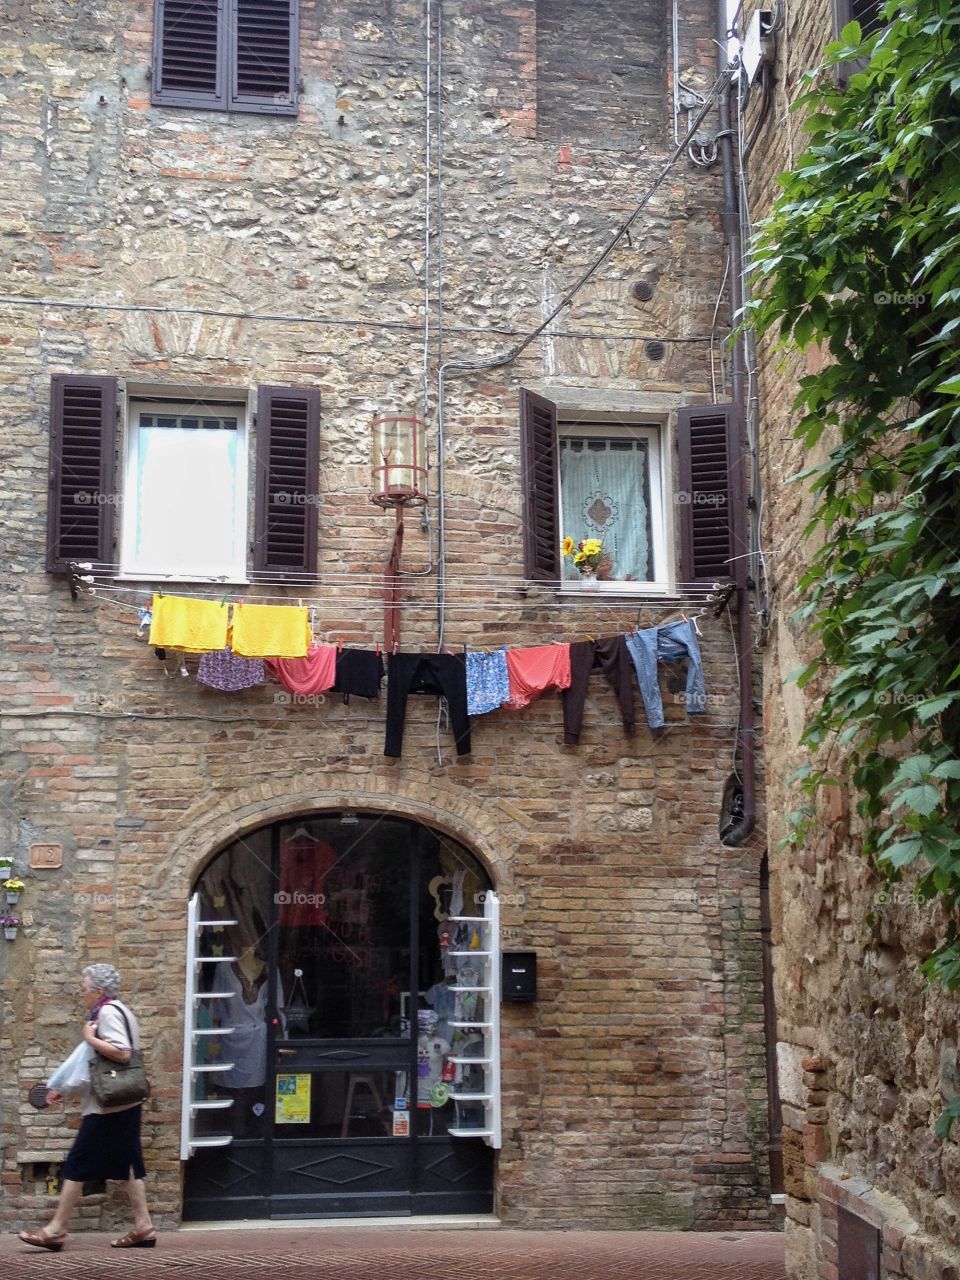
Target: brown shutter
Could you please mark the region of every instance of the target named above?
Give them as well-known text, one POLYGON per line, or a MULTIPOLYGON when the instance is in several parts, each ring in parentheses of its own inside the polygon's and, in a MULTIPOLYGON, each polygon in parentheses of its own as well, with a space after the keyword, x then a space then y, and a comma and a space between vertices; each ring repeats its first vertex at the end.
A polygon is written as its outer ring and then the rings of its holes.
POLYGON ((736 478, 732 476, 731 467, 738 464, 738 453, 733 433, 735 420, 732 404, 682 408, 678 410, 677 441, 679 459, 676 501, 680 517, 681 551, 680 581, 725 580, 734 576, 733 551, 733 496, 736 489, 736 478))
POLYGON ((113 544, 114 518, 116 508, 115 459, 117 424, 117 380, 109 377, 54 375, 51 386, 47 546, 46 571, 63 573, 73 561, 91 562, 98 566, 111 565, 114 559, 113 544))
POLYGON ((320 395, 317 389, 262 386, 258 390, 256 437, 256 505, 254 569, 280 574, 300 575, 316 573, 319 488, 319 447, 320 395))
POLYGON ((297 114, 298 0, 235 0, 235 20, 231 23, 232 55, 230 105, 232 109, 283 114, 297 114))
POLYGON ((555 404, 525 389, 520 390, 520 423, 524 504, 524 574, 529 580, 558 581, 560 577, 560 544, 558 482, 558 444, 557 411, 555 404))
POLYGON ((226 65, 224 33, 227 26, 224 11, 224 0, 156 0, 151 101, 156 104, 214 108, 226 106, 226 65))

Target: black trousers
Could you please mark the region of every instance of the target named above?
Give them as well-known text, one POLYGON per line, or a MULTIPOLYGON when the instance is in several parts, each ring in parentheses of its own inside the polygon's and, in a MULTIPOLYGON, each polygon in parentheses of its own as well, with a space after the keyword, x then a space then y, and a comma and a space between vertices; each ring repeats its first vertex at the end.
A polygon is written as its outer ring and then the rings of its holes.
POLYGON ((631 735, 635 730, 635 716, 633 702, 632 665, 623 634, 594 641, 575 642, 571 644, 571 686, 562 692, 564 728, 564 744, 577 745, 581 731, 589 677, 592 670, 601 669, 615 692, 625 732, 631 735))
POLYGON ((412 654, 396 653, 389 656, 387 665, 388 679, 385 744, 384 756, 401 757, 407 699, 410 694, 432 694, 444 697, 447 702, 458 756, 470 754, 470 723, 467 711, 466 669, 463 654, 412 654))

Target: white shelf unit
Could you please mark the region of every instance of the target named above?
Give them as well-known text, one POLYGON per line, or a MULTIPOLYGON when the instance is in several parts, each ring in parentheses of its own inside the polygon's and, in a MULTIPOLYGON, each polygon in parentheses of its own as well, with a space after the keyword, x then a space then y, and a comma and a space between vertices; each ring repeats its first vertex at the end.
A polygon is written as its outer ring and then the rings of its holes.
POLYGON ((196 1099, 195 1093, 198 1080, 208 1073, 224 1072, 234 1064, 227 1062, 211 1064, 197 1062, 197 1053, 210 1037, 228 1037, 235 1028, 199 1027, 198 1018, 204 1001, 232 999, 234 993, 227 991, 202 992, 198 990, 204 966, 233 962, 234 956, 202 956, 199 952, 203 928, 225 928, 236 924, 236 920, 204 920, 200 918, 199 895, 195 894, 189 902, 184 1018, 183 1076, 180 1157, 187 1161, 198 1149, 228 1146, 233 1141, 232 1134, 207 1135, 201 1136, 196 1134, 196 1116, 202 1111, 223 1111, 233 1106, 233 1099, 196 1099))
POLYGON ((450 988, 455 994, 483 995, 483 1014, 474 1019, 460 1018, 450 1021, 450 1026, 464 1030, 473 1029, 483 1036, 482 1056, 452 1054, 452 1061, 458 1065, 482 1069, 482 1085, 474 1092, 453 1088, 450 1095, 455 1104, 457 1118, 447 1133, 458 1138, 480 1138, 490 1147, 499 1149, 501 1144, 500 1020, 501 980, 500 906, 498 896, 491 891, 484 896, 484 916, 451 916, 450 924, 474 926, 479 934, 479 946, 466 948, 460 947, 448 953, 460 960, 469 957, 482 980, 479 985, 473 982, 462 986, 457 982, 450 988), (480 1123, 469 1123, 475 1116, 480 1123))

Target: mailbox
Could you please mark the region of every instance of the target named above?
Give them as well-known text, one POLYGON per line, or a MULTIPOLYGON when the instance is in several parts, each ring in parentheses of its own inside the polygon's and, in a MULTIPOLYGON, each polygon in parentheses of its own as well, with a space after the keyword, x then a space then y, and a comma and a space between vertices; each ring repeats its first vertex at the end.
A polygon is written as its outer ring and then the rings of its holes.
POLYGON ((502 1002, 533 1002, 536 998, 536 951, 503 951, 502 956, 502 1002))

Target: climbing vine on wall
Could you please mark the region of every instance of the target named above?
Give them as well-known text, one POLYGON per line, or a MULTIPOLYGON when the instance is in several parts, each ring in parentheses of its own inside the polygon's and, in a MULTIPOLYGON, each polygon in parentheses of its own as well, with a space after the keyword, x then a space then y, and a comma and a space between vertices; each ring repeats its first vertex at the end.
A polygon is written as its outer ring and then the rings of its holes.
POLYGON ((820 346, 823 367, 799 380, 797 435, 816 461, 797 480, 812 487, 816 510, 807 531, 816 548, 800 583, 801 616, 816 638, 817 653, 799 679, 825 695, 803 738, 816 760, 802 774, 808 793, 841 775, 851 783, 864 829, 863 852, 878 872, 896 881, 908 867, 918 876, 917 895, 942 902, 948 923, 940 945, 923 965, 927 977, 949 989, 960 987, 960 256, 960 4, 955 0, 916 0, 887 6, 885 29, 864 41, 855 22, 827 50, 824 66, 808 78, 799 106, 806 111, 807 151, 782 181, 783 190, 755 243, 752 321, 760 332, 778 333, 788 350, 820 346))

